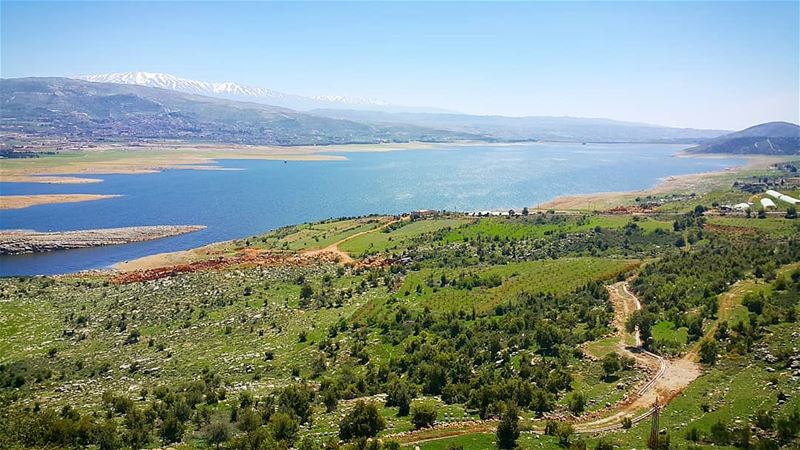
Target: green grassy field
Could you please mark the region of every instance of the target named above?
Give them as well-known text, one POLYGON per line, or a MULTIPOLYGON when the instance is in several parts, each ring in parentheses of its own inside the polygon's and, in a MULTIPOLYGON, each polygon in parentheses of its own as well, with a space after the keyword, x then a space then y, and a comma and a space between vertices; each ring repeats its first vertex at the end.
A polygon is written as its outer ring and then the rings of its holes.
POLYGON ((427 233, 449 228, 454 228, 469 222, 469 219, 446 219, 424 220, 412 222, 405 224, 400 227, 389 232, 379 232, 362 235, 349 240, 343 243, 339 248, 353 255, 370 254, 407 248, 411 241, 427 233))
POLYGON ((408 275, 394 297, 397 301, 387 307, 392 310, 403 304, 416 309, 429 308, 434 311, 471 311, 474 307, 478 312, 485 313, 504 301, 512 301, 518 292, 541 293, 566 293, 592 280, 599 279, 609 279, 634 267, 638 263, 632 260, 601 258, 565 258, 557 260, 515 263, 471 269, 424 269, 408 275), (499 286, 468 289, 447 286, 441 287, 442 276, 450 280, 458 279, 465 276, 476 276, 481 279, 502 281, 499 286))
POLYGON ((443 242, 456 242, 471 239, 481 238, 490 239, 533 239, 563 233, 571 233, 592 230, 597 227, 622 229, 629 223, 634 223, 647 232, 651 232, 657 229, 669 230, 672 226, 671 221, 648 218, 633 218, 623 215, 601 215, 584 217, 564 216, 559 221, 553 222, 538 221, 535 217, 511 219, 507 218, 490 218, 481 220, 470 225, 458 228, 449 233, 443 238, 443 242))
MULTIPOLYGON (((126 447, 131 439, 129 409, 141 410, 152 424, 144 447, 213 448, 207 429, 215 419, 231 429, 225 450, 298 447, 319 450, 302 439, 335 439, 346 416, 356 410, 359 398, 374 404, 385 425, 376 436, 385 437, 414 430, 413 418, 386 404, 395 386, 408 385, 411 409, 422 403, 433 405, 438 423, 498 417, 508 401, 519 402, 523 430, 544 426, 540 413, 564 418, 572 400, 581 394, 587 401, 582 414, 612 411, 644 381, 648 373, 637 366, 606 377, 600 358, 616 349, 620 338, 612 334, 613 312, 605 285, 622 279, 649 280, 661 289, 641 293, 647 319, 652 321, 653 350, 669 356, 698 348, 700 341, 689 342, 686 317, 700 314, 715 296, 720 307, 702 318, 702 331, 715 340, 716 320, 729 326, 719 338, 715 363, 704 363, 704 373, 663 409, 661 425, 679 447, 688 446, 687 431, 697 429, 700 448, 710 448, 712 429, 733 431, 750 423, 757 410, 766 408, 782 419, 800 404, 794 362, 800 305, 793 297, 798 256, 791 244, 796 221, 771 217, 767 219, 707 217, 710 224, 747 229, 746 234, 705 227, 692 214, 651 216, 535 214, 527 217, 471 218, 455 214, 398 223, 378 231, 392 218, 379 216, 297 225, 222 245, 223 256, 250 249, 274 250, 276 255, 291 255, 335 244, 358 259, 342 265, 321 261, 228 266, 120 285, 104 275, 0 279, 0 447, 21 447, 13 437, 39 428, 21 424, 54 410, 55 426, 68 427, 70 404, 87 420, 112 421, 126 447), (274 413, 287 414, 296 428, 287 438, 272 420, 274 413), (163 435, 169 419, 184 416, 179 441, 163 435), (763 296, 764 309, 757 314, 740 303, 745 294, 763 296), (266 430, 286 443, 252 445, 256 430, 266 430), (301 385, 313 392, 308 400, 284 399, 286 391, 301 385), (103 399, 112 394, 128 398, 132 406, 114 406, 103 399), (680 248, 675 240, 679 233, 701 239, 680 248), (309 421, 301 422, 296 403, 307 401, 309 421), (260 412, 254 430, 239 415, 260 412), (694 254, 718 258, 713 265, 690 259, 694 254), (758 279, 754 260, 765 270, 758 279), (181 401, 198 400, 185 410, 181 401), (359 256, 378 255, 364 262, 359 256)), ((492 421, 477 432, 448 437, 448 428, 429 430, 421 435, 444 438, 418 441, 406 448, 445 449, 452 444, 479 450, 496 447, 492 421)), ((646 422, 602 436, 571 436, 593 448, 601 438, 621 448, 644 448, 650 425, 646 422)), ((517 443, 523 449, 563 449, 555 437, 523 432, 517 443)), ((81 444, 46 441, 37 447, 77 447, 81 444)), ((729 442, 712 448, 733 448, 729 442)))
POLYGON ((311 250, 323 248, 359 233, 372 231, 386 223, 389 219, 385 217, 374 217, 298 225, 281 229, 263 236, 256 237, 252 239, 254 247, 274 248, 297 251, 302 250, 311 250))

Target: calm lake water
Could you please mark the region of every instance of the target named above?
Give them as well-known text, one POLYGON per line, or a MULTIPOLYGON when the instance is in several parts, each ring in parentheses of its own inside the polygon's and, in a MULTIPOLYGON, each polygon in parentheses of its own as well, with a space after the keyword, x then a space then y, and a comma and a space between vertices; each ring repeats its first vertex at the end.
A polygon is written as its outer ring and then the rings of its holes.
POLYGON ((671 156, 686 146, 643 144, 529 144, 521 145, 443 146, 433 150, 416 150, 376 153, 346 153, 347 161, 297 162, 242 160, 221 160, 219 166, 243 170, 227 171, 170 170, 154 174, 97 176, 103 183, 79 185, 55 185, 28 183, 0 183, 0 194, 9 195, 57 193, 122 194, 119 198, 79 203, 36 206, 24 209, 0 211, 0 228, 48 231, 167 224, 199 224, 208 226, 204 231, 149 242, 0 258, 0 275, 56 274, 109 266, 118 262, 152 254, 187 249, 214 242, 258 234, 282 226, 327 218, 378 213, 394 214, 416 209, 442 209, 463 211, 520 208, 568 194, 636 190, 650 187, 666 176, 717 170, 742 164, 742 160, 722 158, 680 158, 671 156))

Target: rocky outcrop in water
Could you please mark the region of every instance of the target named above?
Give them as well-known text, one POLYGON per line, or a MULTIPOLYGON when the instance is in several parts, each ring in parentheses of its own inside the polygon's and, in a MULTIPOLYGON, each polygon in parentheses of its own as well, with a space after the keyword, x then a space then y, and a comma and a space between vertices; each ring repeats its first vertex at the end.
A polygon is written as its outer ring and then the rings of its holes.
POLYGON ((207 227, 199 225, 183 225, 171 226, 147 226, 54 232, 39 232, 28 230, 8 230, 0 231, 0 255, 9 255, 91 247, 122 244, 151 240, 174 236, 200 230, 207 227))

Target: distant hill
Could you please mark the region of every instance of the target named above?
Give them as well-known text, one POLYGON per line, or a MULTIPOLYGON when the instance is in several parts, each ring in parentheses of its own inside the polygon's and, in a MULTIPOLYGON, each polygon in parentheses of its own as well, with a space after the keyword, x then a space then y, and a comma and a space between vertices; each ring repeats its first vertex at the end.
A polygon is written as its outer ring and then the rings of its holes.
POLYGON ((689 149, 690 153, 720 153, 743 154, 792 155, 800 154, 800 126, 786 122, 770 122, 751 127, 744 130, 724 135, 689 149))
POLYGON ((429 127, 457 132, 467 132, 484 135, 503 141, 540 140, 576 142, 652 142, 675 143, 696 143, 725 134, 725 130, 710 130, 666 127, 655 125, 598 118, 558 117, 540 116, 522 117, 488 116, 442 113, 394 113, 371 111, 324 109, 310 112, 332 118, 352 120, 376 124, 398 123, 429 127))
POLYGON ((156 88, 133 85, 91 82, 66 78, 21 78, 0 80, 0 131, 21 133, 30 135, 88 139, 119 139, 131 138, 186 139, 251 144, 290 145, 424 141, 435 142, 484 138, 476 134, 431 129, 412 125, 377 125, 307 114, 280 107, 221 99, 156 88))

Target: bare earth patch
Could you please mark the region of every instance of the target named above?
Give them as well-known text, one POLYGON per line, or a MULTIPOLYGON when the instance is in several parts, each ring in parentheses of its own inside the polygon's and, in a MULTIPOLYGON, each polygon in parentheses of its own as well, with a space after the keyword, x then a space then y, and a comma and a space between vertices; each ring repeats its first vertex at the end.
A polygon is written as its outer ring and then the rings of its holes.
POLYGON ((0 210, 9 209, 20 209, 38 205, 60 203, 71 203, 98 200, 119 197, 119 195, 87 194, 39 194, 37 195, 22 195, 0 196, 0 210))

